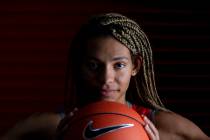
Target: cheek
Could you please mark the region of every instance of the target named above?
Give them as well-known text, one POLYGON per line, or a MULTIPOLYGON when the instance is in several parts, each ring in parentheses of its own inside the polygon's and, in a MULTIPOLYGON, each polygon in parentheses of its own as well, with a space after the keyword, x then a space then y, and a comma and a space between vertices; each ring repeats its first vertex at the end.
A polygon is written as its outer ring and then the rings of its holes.
POLYGON ((130 71, 128 71, 124 72, 122 75, 121 73, 119 77, 118 75, 118 81, 121 86, 121 88, 124 88, 122 89, 127 90, 128 87, 130 82, 131 76, 131 75, 130 71))
POLYGON ((82 76, 84 81, 88 82, 93 81, 94 78, 95 80, 95 76, 89 73, 82 73, 82 75, 80 76, 82 76))
POLYGON ((81 80, 83 81, 81 81, 84 85, 89 86, 95 86, 97 83, 97 78, 96 74, 86 71, 83 71, 81 74, 82 79, 81 80))

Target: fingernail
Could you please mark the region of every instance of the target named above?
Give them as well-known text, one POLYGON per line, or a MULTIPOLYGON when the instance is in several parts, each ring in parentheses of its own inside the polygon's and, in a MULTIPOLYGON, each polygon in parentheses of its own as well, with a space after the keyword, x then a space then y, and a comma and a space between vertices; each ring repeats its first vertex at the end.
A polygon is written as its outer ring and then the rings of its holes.
POLYGON ((148 127, 148 124, 145 124, 144 128, 145 126, 145 128, 148 127))
POLYGON ((145 115, 141 115, 144 121, 146 118, 146 116, 145 115))
POLYGON ((145 116, 142 114, 141 116, 143 120, 142 125, 145 126, 146 124, 144 120, 145 116))
POLYGON ((141 117, 144 118, 145 118, 145 115, 142 114, 141 117))
POLYGON ((73 116, 74 115, 73 112, 70 112, 69 116, 73 116))

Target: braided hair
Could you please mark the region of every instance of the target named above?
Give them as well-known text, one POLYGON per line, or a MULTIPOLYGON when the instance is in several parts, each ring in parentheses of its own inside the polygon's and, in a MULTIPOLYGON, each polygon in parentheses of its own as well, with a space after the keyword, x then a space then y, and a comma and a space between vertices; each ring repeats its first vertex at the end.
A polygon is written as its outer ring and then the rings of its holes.
POLYGON ((143 68, 139 71, 135 77, 132 77, 129 87, 126 94, 126 99, 130 102, 135 104, 140 105, 154 109, 166 110, 159 97, 157 93, 155 82, 154 70, 153 65, 152 50, 148 39, 146 35, 140 27, 135 21, 130 19, 127 17, 117 13, 109 13, 95 16, 91 18, 87 23, 83 25, 78 33, 75 37, 70 48, 69 55, 69 63, 67 69, 67 76, 66 89, 67 99, 66 103, 68 108, 70 103, 73 108, 76 103, 78 99, 76 93, 79 88, 79 81, 74 84, 69 81, 76 81, 79 67, 81 58, 84 54, 84 47, 89 39, 98 37, 103 36, 111 36, 126 46, 130 50, 132 58, 139 55, 142 57, 143 62, 142 66, 143 68))

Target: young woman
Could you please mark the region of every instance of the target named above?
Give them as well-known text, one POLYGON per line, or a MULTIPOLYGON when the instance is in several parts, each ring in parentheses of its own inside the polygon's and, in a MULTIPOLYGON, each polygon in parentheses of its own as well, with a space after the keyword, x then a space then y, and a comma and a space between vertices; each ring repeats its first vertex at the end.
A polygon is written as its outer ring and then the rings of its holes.
POLYGON ((91 102, 103 100, 117 102, 124 104, 136 110, 139 114, 144 116, 144 127, 148 135, 151 140, 210 140, 210 138, 203 133, 202 130, 189 120, 165 108, 159 98, 156 90, 153 66, 152 57, 152 51, 147 37, 143 31, 136 22, 122 15, 113 13, 103 14, 92 18, 85 24, 81 28, 81 29, 75 37, 69 51, 69 61, 66 79, 66 94, 67 92, 65 111, 66 116, 62 120, 62 116, 58 113, 51 113, 33 116, 30 118, 16 125, 2 140, 35 139, 51 139, 55 138, 56 128, 58 125, 57 132, 58 136, 66 135, 65 133, 69 120, 75 111, 91 102))
POLYGON ((78 109, 92 102, 102 100, 118 102, 124 104, 125 104, 134 109, 141 115, 145 115, 145 129, 148 135, 151 140, 209 140, 210 138, 203 133, 194 123, 179 115, 165 108, 159 98, 156 90, 153 66, 152 57, 152 51, 147 37, 143 31, 136 22, 122 15, 114 13, 105 14, 93 17, 85 24, 82 27, 74 39, 69 52, 69 63, 67 73, 69 74, 67 77, 67 93, 69 97, 66 102, 66 110, 71 113, 62 120, 58 128, 58 133, 62 135, 65 133, 65 129, 68 125, 68 121, 72 114, 72 110, 76 108, 78 109))

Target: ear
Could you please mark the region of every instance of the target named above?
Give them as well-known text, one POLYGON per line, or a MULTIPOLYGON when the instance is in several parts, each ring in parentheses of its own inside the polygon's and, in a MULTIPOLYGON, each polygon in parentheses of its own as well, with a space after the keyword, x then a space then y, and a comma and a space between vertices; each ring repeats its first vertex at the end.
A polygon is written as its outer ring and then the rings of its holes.
POLYGON ((138 56, 135 56, 135 61, 134 59, 133 65, 132 74, 130 75, 134 76, 138 73, 141 67, 142 63, 142 61, 143 61, 141 56, 140 55, 136 55, 138 56))

